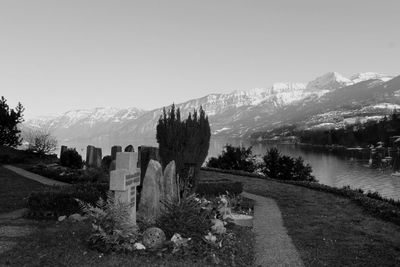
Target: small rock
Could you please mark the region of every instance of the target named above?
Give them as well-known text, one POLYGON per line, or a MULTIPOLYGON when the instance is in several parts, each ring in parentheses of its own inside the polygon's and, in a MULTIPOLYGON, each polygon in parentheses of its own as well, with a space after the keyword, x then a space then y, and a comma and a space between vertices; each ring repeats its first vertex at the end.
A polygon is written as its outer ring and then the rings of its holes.
POLYGON ((145 232, 143 234, 143 242, 144 246, 151 249, 152 248, 158 248, 162 246, 166 240, 166 237, 164 231, 161 229, 156 227, 152 227, 145 230, 145 232))
POLYGON ((67 217, 68 216, 59 216, 58 219, 59 223, 60 222, 64 221, 67 217))
POLYGON ((135 248, 133 249, 139 250, 143 250, 147 248, 141 243, 134 243, 133 247, 135 248))

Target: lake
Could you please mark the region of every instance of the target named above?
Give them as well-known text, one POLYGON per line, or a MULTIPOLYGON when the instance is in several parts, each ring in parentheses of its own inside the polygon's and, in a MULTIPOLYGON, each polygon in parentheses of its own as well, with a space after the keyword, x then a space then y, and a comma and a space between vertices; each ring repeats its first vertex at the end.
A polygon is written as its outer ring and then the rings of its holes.
MULTIPOLYGON (((326 152, 317 151, 299 146, 291 145, 276 145, 283 155, 284 154, 296 157, 301 156, 305 162, 310 164, 313 169, 313 175, 317 178, 319 182, 330 186, 341 187, 347 185, 353 188, 360 188, 366 191, 376 191, 387 198, 400 199, 400 177, 391 175, 392 171, 382 171, 370 168, 365 166, 366 162, 348 159, 326 152)), ((82 155, 83 159, 85 159, 87 144, 91 144, 102 148, 103 155, 109 155, 111 147, 114 144, 108 140, 89 140, 84 144, 70 144, 67 142, 62 143, 71 147, 76 147, 78 152, 82 155)), ((210 143, 209 156, 216 156, 220 154, 225 144, 239 145, 250 146, 250 141, 219 139, 213 138, 210 143)), ((133 144, 136 150, 138 145, 144 145, 157 146, 156 139, 145 139, 141 140, 132 140, 128 142, 120 142, 123 148, 129 144, 133 144)), ((263 144, 257 144, 253 146, 253 154, 263 155, 271 145, 263 144)), ((60 154, 58 149, 57 154, 60 154)))
MULTIPOLYGON (((253 154, 260 155, 264 155, 269 147, 277 147, 281 153, 295 157, 301 156, 305 162, 311 165, 313 169, 313 174, 320 183, 336 187, 340 187, 348 185, 352 188, 360 188, 366 191, 376 191, 385 197, 400 200, 400 176, 391 176, 392 170, 383 171, 367 167, 365 161, 353 160, 335 155, 331 153, 318 151, 305 147, 293 145, 273 145, 257 143, 253 145, 253 154)), ((210 144, 209 156, 215 156, 220 154, 225 144, 229 143, 236 146, 241 144, 245 146, 250 146, 250 142, 246 141, 235 140, 213 139, 210 144)))

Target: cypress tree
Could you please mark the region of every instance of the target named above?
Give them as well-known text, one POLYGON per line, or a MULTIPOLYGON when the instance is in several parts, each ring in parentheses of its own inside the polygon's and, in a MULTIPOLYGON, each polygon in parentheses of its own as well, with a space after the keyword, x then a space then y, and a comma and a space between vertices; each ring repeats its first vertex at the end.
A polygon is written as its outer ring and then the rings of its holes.
MULTIPOLYGON (((157 132, 156 137, 159 144, 159 150, 163 168, 171 161, 174 160, 176 164, 178 174, 184 179, 186 175, 185 165, 188 164, 195 167, 196 171, 198 171, 206 158, 208 153, 211 132, 209 122, 205 112, 201 106, 199 112, 195 109, 193 113, 189 113, 188 118, 182 122, 181 118, 180 109, 176 109, 174 103, 168 112, 164 108, 157 125, 157 132)), ((192 186, 195 186, 196 180, 191 181, 192 186)))

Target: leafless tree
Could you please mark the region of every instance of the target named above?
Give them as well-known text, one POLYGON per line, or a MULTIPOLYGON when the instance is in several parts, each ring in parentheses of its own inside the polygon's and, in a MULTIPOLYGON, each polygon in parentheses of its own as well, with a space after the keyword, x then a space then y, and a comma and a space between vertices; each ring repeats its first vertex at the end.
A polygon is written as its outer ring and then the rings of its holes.
POLYGON ((28 149, 39 154, 48 154, 51 152, 55 151, 55 150, 57 146, 57 139, 52 135, 50 131, 47 127, 42 127, 44 128, 39 128, 31 130, 26 134, 25 141, 29 142, 28 149))

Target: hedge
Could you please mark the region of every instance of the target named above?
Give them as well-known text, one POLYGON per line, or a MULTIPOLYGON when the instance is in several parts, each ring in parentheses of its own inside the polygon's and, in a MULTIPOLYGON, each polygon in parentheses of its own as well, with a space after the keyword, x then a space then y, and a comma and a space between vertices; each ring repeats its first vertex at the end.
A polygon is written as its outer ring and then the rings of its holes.
POLYGON ((81 212, 78 204, 75 198, 79 199, 88 203, 95 204, 100 197, 105 198, 109 187, 108 184, 100 183, 95 184, 91 183, 75 185, 69 187, 58 187, 52 188, 46 191, 32 193, 28 198, 27 205, 30 211, 30 217, 37 218, 56 218, 63 215, 68 215, 81 212))

